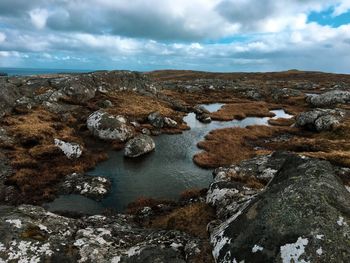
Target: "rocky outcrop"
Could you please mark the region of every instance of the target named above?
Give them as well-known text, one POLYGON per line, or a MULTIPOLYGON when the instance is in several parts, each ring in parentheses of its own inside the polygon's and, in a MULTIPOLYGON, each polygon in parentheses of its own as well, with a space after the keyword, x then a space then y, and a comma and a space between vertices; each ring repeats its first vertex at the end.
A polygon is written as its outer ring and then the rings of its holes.
POLYGON ((154 127, 159 129, 162 128, 163 128, 164 124, 164 119, 162 115, 158 112, 154 112, 150 114, 149 113, 148 119, 149 123, 154 127))
POLYGON ((64 180, 58 185, 58 189, 59 194, 79 194, 91 198, 95 200, 100 200, 106 196, 110 190, 111 184, 110 180, 106 178, 97 176, 91 176, 75 173, 66 176, 64 180))
POLYGON ((296 118, 296 126, 304 128, 310 130, 323 131, 336 129, 341 123, 341 122, 345 116, 345 112, 343 110, 335 109, 334 110, 330 109, 317 109, 299 114, 296 118))
POLYGON ((350 101, 350 91, 334 90, 332 91, 326 92, 322 94, 318 95, 310 95, 306 97, 307 102, 311 105, 315 107, 325 107, 335 105, 339 103, 349 103, 350 101))
MULTIPOLYGON (((350 248, 348 244, 350 240, 350 209, 348 205, 350 201, 350 194, 336 175, 334 167, 330 163, 316 159, 301 157, 291 154, 284 154, 284 156, 274 155, 268 157, 269 161, 261 164, 257 163, 258 167, 266 167, 264 174, 269 169, 274 170, 275 175, 264 191, 254 196, 246 194, 247 189, 242 190, 237 187, 228 187, 220 193, 218 200, 226 200, 225 208, 232 211, 228 217, 220 215, 221 225, 211 228, 211 241, 214 247, 213 254, 217 262, 329 262, 346 262, 350 260, 350 248), (275 168, 281 167, 277 170, 265 166, 269 162, 275 162, 275 168), (232 195, 236 197, 229 199, 232 195)), ((227 185, 233 182, 227 177, 224 181, 227 185)), ((213 200, 212 190, 209 194, 209 201, 213 200)))
POLYGON ((128 125, 125 117, 121 116, 114 116, 102 111, 96 111, 89 116, 87 120, 87 126, 91 133, 95 136, 101 139, 106 140, 115 140, 123 142, 129 139, 134 135, 134 131, 132 127, 128 125))
POLYGON ((196 115, 196 119, 200 121, 201 122, 206 123, 210 123, 211 121, 210 113, 204 106, 198 105, 193 108, 193 110, 196 115))
POLYGON ((98 215, 77 219, 73 219, 57 215, 46 211, 41 207, 23 205, 18 207, 0 206, 0 261, 9 262, 133 262, 192 262, 195 255, 200 252, 198 240, 178 231, 147 229, 138 228, 132 221, 132 217, 124 215, 119 215, 108 217, 98 215))
POLYGON ((143 134, 139 135, 132 139, 127 142, 125 147, 124 154, 127 157, 137 157, 143 155, 152 151, 155 149, 155 144, 153 140, 150 136, 143 134))
POLYGON ((75 143, 71 143, 60 140, 59 139, 55 139, 54 142, 57 147, 66 155, 68 159, 76 159, 80 157, 83 152, 82 148, 79 144, 75 143))

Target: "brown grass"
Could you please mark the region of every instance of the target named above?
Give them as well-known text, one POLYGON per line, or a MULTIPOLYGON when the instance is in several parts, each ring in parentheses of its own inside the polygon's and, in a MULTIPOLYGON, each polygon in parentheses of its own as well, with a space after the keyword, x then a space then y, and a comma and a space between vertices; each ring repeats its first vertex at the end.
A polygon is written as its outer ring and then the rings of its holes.
POLYGON ((55 184, 65 176, 74 172, 82 173, 95 166, 98 162, 107 158, 107 156, 99 151, 93 152, 85 148, 82 156, 77 160, 69 160, 54 144, 54 139, 56 138, 71 142, 76 142, 83 146, 85 145, 83 138, 77 134, 72 126, 63 122, 55 115, 41 108, 36 108, 26 114, 7 116, 2 120, 2 125, 15 137, 16 142, 12 149, 7 150, 7 156, 10 160, 11 165, 15 168, 13 175, 7 179, 7 183, 16 186, 20 192, 20 196, 18 200, 11 200, 15 203, 36 203, 52 199, 55 194, 55 184))
POLYGON ((271 113, 267 103, 265 102, 255 102, 247 101, 243 103, 234 103, 226 104, 220 109, 216 112, 211 113, 211 118, 214 120, 225 121, 229 121, 235 119, 243 119, 247 117, 273 117, 274 115, 275 114, 271 113))
POLYGON ((279 118, 277 119, 270 119, 268 120, 268 124, 275 126, 290 126, 294 124, 295 120, 294 118, 287 119, 285 118, 279 118))
POLYGON ((174 210, 170 213, 164 216, 157 217, 150 222, 150 227, 166 229, 174 229, 182 231, 198 237, 205 238, 209 236, 206 230, 207 224, 215 218, 215 212, 211 207, 204 203, 196 203, 185 206, 178 208, 174 210))
POLYGON ((260 153, 266 153, 266 151, 259 151, 255 150, 253 145, 249 142, 264 138, 271 137, 284 132, 291 132, 293 128, 281 127, 257 126, 249 126, 245 128, 230 128, 215 130, 209 133, 205 138, 205 140, 198 143, 198 147, 204 150, 194 156, 193 160, 198 165, 205 168, 213 168, 221 166, 225 166, 242 161, 243 160, 251 158, 260 153))

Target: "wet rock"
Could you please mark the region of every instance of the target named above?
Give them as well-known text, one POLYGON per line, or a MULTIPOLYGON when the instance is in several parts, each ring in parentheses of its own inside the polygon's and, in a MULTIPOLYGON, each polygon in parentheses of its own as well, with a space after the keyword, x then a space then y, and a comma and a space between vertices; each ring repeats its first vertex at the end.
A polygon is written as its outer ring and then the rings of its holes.
POLYGON ((127 124, 127 120, 122 116, 114 116, 102 111, 96 111, 89 116, 87 120, 87 126, 91 133, 95 136, 101 139, 106 140, 116 140, 124 142, 130 138, 134 135, 134 131, 132 127, 127 124))
POLYGON ((195 255, 199 252, 199 240, 177 231, 170 231, 140 228, 132 222, 134 218, 124 215, 118 215, 107 217, 98 215, 76 219, 60 216, 46 211, 40 207, 24 205, 17 207, 0 206, 0 260, 19 262, 138 262, 192 262, 195 255))
POLYGON ((150 114, 149 113, 148 120, 149 122, 153 127, 158 128, 163 128, 164 124, 164 119, 162 115, 158 112, 154 112, 150 114))
POLYGON ((170 118, 166 117, 164 119, 165 126, 172 128, 178 127, 176 126, 178 125, 176 121, 170 118))
POLYGON ((210 113, 205 107, 201 105, 196 105, 198 106, 193 107, 193 111, 194 113, 199 115, 206 114, 210 114, 210 113))
POLYGON ((350 91, 334 90, 332 91, 326 92, 322 94, 318 95, 311 95, 306 97, 306 101, 310 104, 315 107, 323 107, 335 105, 339 103, 349 103, 350 101, 350 91))
MULTIPOLYGON (((265 190, 252 199, 240 200, 240 207, 227 219, 211 231, 211 241, 214 247, 213 254, 217 262, 347 262, 350 258, 350 249, 348 245, 350 238, 350 209, 348 205, 350 201, 350 194, 335 174, 334 168, 329 162, 288 154, 283 164, 265 190)), ((231 209, 232 203, 228 203, 226 208, 231 209)))
POLYGON ((128 157, 137 157, 141 155, 143 155, 152 151, 155 149, 155 144, 153 140, 150 136, 146 135, 142 134, 144 135, 139 135, 132 139, 127 142, 125 148, 124 155, 128 157))
POLYGON ((60 183, 58 187, 60 194, 80 194, 87 197, 91 198, 95 200, 100 200, 106 196, 109 192, 111 185, 111 183, 109 179, 102 177, 91 176, 75 173, 72 174, 67 176, 66 177, 63 182, 60 183))
POLYGON ((81 146, 79 144, 75 143, 71 143, 67 142, 57 139, 55 139, 54 142, 57 147, 66 155, 68 159, 77 159, 81 156, 83 151, 81 146))
POLYGON ((320 131, 332 130, 337 128, 341 123, 345 116, 345 112, 343 110, 335 109, 316 109, 310 111, 299 114, 296 118, 296 124, 298 127, 302 127, 306 129, 320 131))
POLYGON ((205 113, 201 113, 203 114, 196 114, 196 119, 203 123, 210 123, 212 121, 210 115, 205 113))

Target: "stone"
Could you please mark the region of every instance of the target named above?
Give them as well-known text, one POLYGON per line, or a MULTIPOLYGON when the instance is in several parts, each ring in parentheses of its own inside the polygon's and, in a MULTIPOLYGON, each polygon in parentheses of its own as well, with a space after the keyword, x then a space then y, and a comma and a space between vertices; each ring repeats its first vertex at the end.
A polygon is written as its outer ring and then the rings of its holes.
POLYGON ((177 127, 178 123, 174 120, 168 117, 165 117, 164 120, 165 126, 172 128, 173 128, 177 127))
POLYGON ((68 159, 77 159, 81 156, 83 152, 82 148, 79 144, 75 143, 71 143, 63 141, 58 139, 54 139, 54 144, 66 155, 68 159))
POLYGON ((301 113, 296 117, 296 126, 304 128, 310 130, 322 131, 333 130, 337 128, 341 123, 345 116, 345 112, 343 110, 335 109, 316 109, 301 113))
POLYGON ((310 104, 315 107, 322 107, 331 106, 335 105, 339 103, 349 103, 350 101, 350 91, 337 90, 333 90, 333 91, 326 92, 322 94, 318 95, 311 95, 306 97, 306 101, 310 104))
POLYGON ((109 108, 113 106, 113 103, 109 100, 102 100, 104 101, 100 101, 98 104, 99 107, 102 108, 109 108))
POLYGON ((132 139, 127 142, 125 148, 124 155, 128 157, 137 157, 143 155, 152 151, 155 149, 155 144, 153 140, 150 136, 143 134, 139 135, 132 139))
POLYGON ((205 113, 201 113, 203 114, 196 114, 196 119, 203 123, 210 123, 212 121, 210 115, 205 113))
POLYGON ((96 111, 89 116, 87 120, 87 126, 91 133, 95 136, 101 139, 106 140, 115 140, 123 142, 133 137, 134 133, 134 129, 128 125, 125 117, 119 115, 115 116, 105 112, 101 111, 96 111))
POLYGON ((150 114, 149 113, 148 120, 153 127, 158 128, 163 128, 164 124, 164 119, 159 112, 154 112, 150 114))
POLYGON ((49 212, 38 206, 22 205, 17 207, 7 206, 0 206, 0 261, 5 262, 130 262, 194 262, 194 257, 199 253, 200 240, 178 231, 141 228, 133 222, 133 217, 120 214, 108 217, 100 215, 96 215, 77 219, 69 218, 49 212))
POLYGON ((79 194, 93 199, 98 201, 104 198, 108 194, 111 187, 111 183, 109 179, 103 177, 97 176, 91 176, 77 173, 73 173, 73 174, 66 176, 64 180, 58 185, 58 189, 59 194, 79 194))
MULTIPOLYGON (((281 167, 267 186, 265 190, 250 198, 240 199, 234 199, 226 204, 227 209, 239 206, 228 218, 221 217, 222 223, 211 229, 211 242, 213 246, 213 256, 217 262, 330 262, 346 262, 350 260, 350 248, 348 244, 350 240, 350 209, 349 205, 350 199, 350 194, 335 173, 335 169, 329 162, 311 158, 302 157, 292 154, 286 154, 278 163, 282 163, 281 167)), ((237 188, 227 188, 233 191, 237 188)))

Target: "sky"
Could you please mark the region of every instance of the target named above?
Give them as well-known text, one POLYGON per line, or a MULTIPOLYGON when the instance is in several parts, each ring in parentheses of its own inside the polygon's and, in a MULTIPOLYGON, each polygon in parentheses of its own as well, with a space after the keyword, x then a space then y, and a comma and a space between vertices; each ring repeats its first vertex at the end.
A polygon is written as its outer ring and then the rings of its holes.
POLYGON ((226 72, 231 71, 279 71, 291 69, 310 70, 344 73, 350 73, 350 0, 186 0, 0 0, 0 67, 79 69, 122 69, 144 71, 163 69, 185 69, 226 72))

